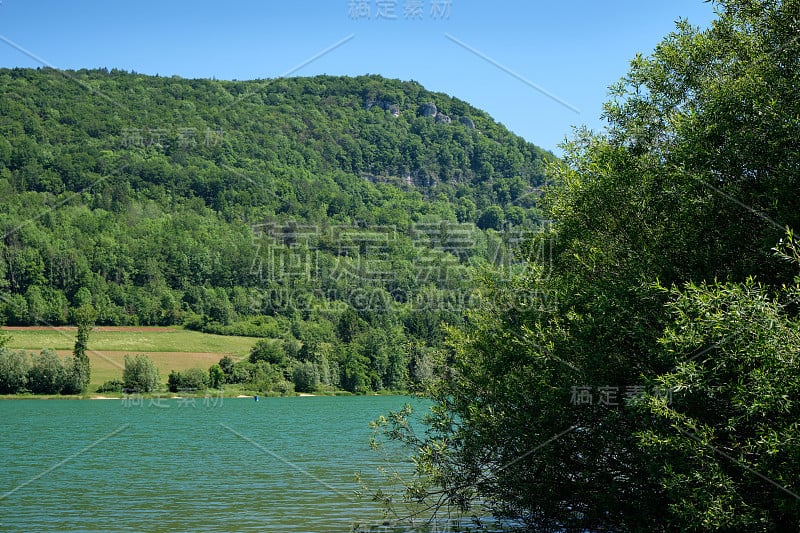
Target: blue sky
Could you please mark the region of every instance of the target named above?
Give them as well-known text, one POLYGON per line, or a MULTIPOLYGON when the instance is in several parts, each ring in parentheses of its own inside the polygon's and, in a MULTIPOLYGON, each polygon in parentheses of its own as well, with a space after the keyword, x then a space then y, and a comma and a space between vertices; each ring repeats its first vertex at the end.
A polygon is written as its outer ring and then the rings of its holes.
POLYGON ((286 75, 343 75, 380 74, 386 77, 417 80, 430 90, 446 92, 485 110, 516 133, 537 144, 558 153, 557 146, 578 123, 601 129, 600 115, 608 87, 626 73, 629 60, 638 52, 648 53, 683 18, 705 28, 714 17, 712 5, 701 0, 560 0, 511 0, 494 2, 471 0, 310 0, 303 1, 249 0, 75 0, 1 0, 0 11, 0 67, 37 67, 44 63, 62 69, 109 67, 151 74, 227 79, 262 79, 286 75))

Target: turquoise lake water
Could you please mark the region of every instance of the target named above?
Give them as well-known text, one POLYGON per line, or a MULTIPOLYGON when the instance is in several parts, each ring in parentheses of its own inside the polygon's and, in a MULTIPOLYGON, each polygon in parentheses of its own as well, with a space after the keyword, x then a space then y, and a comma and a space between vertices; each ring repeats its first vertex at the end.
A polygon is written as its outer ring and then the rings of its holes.
POLYGON ((375 468, 386 464, 382 455, 369 450, 370 421, 409 402, 408 397, 308 397, 252 399, 212 399, 144 401, 9 400, 0 402, 0 446, 3 454, 0 470, 0 531, 270 531, 303 532, 351 531, 360 523, 363 531, 381 531, 382 510, 367 498, 357 499, 355 473, 360 470, 371 482, 381 479, 375 468))

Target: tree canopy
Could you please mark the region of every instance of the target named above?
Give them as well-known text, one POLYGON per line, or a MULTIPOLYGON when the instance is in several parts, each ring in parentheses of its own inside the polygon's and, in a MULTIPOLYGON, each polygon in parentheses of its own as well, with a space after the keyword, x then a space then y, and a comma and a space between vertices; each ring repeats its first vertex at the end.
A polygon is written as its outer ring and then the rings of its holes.
POLYGON ((47 69, 0 69, 0 323, 11 325, 62 325, 76 322, 80 309, 92 309, 96 325, 180 325, 213 333, 266 337, 293 361, 313 364, 324 386, 342 385, 352 390, 407 386, 414 357, 441 342, 441 323, 458 323, 473 293, 475 272, 489 263, 506 262, 517 250, 516 242, 541 221, 535 201, 544 182, 544 166, 555 157, 509 132, 484 112, 450 96, 425 90, 420 84, 373 76, 296 78, 246 81, 186 80, 103 69, 63 72, 47 69), (358 319, 337 334, 342 315, 358 319), (391 341, 391 348, 374 348, 391 341))

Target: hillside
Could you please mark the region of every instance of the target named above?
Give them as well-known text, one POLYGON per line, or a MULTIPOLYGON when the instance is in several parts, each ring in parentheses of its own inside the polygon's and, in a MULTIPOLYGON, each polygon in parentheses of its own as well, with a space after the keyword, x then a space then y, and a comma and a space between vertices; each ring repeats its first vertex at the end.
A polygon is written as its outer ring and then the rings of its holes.
POLYGON ((539 224, 535 201, 549 154, 507 131, 482 111, 447 95, 429 92, 418 84, 368 76, 353 78, 325 76, 253 81, 188 80, 103 70, 63 72, 47 69, 4 69, 0 71, 0 227, 0 319, 10 325, 67 324, 75 308, 91 304, 101 325, 185 325, 210 332, 256 335, 279 339, 292 358, 369 368, 348 388, 398 386, 429 371, 419 367, 429 348, 439 343, 441 322, 457 323, 469 302, 475 270, 488 263, 514 265, 522 233, 539 224))

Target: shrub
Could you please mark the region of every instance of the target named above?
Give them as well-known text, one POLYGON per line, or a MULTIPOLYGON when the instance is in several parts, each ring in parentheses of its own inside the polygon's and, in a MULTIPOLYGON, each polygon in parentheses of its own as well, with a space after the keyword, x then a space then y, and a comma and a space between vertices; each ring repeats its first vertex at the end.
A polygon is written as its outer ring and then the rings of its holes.
POLYGON ((63 364, 54 350, 46 349, 39 354, 34 356, 32 360, 32 364, 28 376, 28 387, 32 392, 42 394, 59 394, 64 387, 67 374, 63 364))
POLYGON ((114 379, 105 382, 100 386, 98 387, 97 392, 100 393, 110 392, 119 393, 123 392, 124 387, 124 383, 122 380, 114 379))
POLYGON ((310 362, 301 362, 296 365, 293 371, 292 376, 295 390, 299 392, 314 392, 320 386, 320 376, 319 371, 316 365, 310 362))
POLYGON ((23 350, 16 351, 0 348, 0 394, 15 394, 24 390, 28 383, 28 374, 30 370, 30 363, 26 352, 23 350))
POLYGON ((283 366, 286 361, 286 355, 280 343, 274 340, 262 339, 257 342, 253 347, 250 354, 249 359, 251 363, 256 363, 259 361, 264 361, 274 365, 283 366))
POLYGON ((208 383, 211 388, 218 389, 225 383, 225 374, 219 364, 214 364, 209 368, 208 377, 208 383))
POLYGON ((151 392, 157 389, 159 382, 159 373, 157 368, 151 359, 147 356, 143 354, 139 354, 134 357, 126 354, 124 358, 125 364, 123 375, 124 388, 132 391, 143 392, 151 392))
POLYGON ((183 372, 171 371, 168 380, 168 387, 171 392, 205 390, 208 386, 208 382, 209 376, 207 372, 200 368, 192 368, 183 372))

